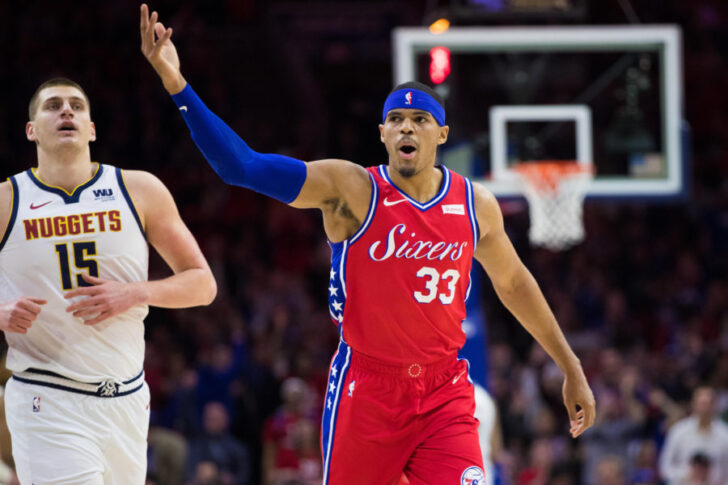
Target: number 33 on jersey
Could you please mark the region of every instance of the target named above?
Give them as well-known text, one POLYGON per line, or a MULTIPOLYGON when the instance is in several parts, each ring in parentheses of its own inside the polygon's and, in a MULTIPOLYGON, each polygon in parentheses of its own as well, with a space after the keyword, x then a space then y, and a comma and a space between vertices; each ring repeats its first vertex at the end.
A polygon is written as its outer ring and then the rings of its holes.
POLYGON ((431 362, 456 353, 466 340, 460 324, 465 316, 465 303, 469 290, 473 252, 479 236, 473 203, 473 193, 470 181, 442 166, 443 177, 440 190, 434 198, 424 203, 419 203, 395 186, 388 175, 386 165, 369 168, 373 190, 368 214, 359 231, 346 241, 332 243, 332 264, 329 287, 329 308, 331 316, 339 326, 343 339, 357 351, 388 362, 431 362), (373 308, 386 308, 386 312, 376 312, 373 308))

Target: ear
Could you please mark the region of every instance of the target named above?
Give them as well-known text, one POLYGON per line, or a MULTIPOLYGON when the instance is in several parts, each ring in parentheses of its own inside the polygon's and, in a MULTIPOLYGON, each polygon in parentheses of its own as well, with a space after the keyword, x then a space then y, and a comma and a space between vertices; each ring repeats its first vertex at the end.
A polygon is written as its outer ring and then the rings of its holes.
POLYGON ((438 146, 444 144, 447 140, 449 132, 449 127, 450 126, 446 125, 439 128, 438 142, 438 146))
POLYGON ((34 132, 34 126, 32 121, 28 121, 26 124, 25 130, 26 134, 26 138, 30 141, 37 141, 37 139, 34 132))
POLYGON ((380 140, 383 144, 384 143, 383 132, 384 126, 383 124, 379 124, 378 126, 380 134, 380 140))
POLYGON ((90 122, 90 134, 89 141, 95 141, 96 139, 96 133, 95 124, 92 122, 90 122))

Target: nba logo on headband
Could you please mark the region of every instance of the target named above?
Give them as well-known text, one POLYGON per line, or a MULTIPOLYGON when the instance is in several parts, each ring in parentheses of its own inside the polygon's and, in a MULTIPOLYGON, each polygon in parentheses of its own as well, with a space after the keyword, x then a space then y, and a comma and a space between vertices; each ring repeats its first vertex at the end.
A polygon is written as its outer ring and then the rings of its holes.
POLYGON ((382 125, 386 122, 387 113, 391 110, 399 108, 404 109, 417 109, 429 112, 441 127, 445 125, 445 111, 443 105, 431 95, 424 91, 417 89, 404 88, 391 92, 386 99, 382 112, 382 125))

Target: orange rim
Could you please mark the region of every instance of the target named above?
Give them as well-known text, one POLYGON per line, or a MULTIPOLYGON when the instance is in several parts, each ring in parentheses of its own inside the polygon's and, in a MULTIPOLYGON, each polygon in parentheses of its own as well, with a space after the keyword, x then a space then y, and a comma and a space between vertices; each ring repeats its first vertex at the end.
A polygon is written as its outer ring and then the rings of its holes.
POLYGON ((566 177, 589 174, 587 175, 593 175, 594 169, 592 164, 583 164, 573 160, 562 161, 558 160, 547 160, 543 161, 537 161, 521 162, 512 166, 510 169, 519 174, 526 182, 530 184, 538 190, 545 191, 557 191, 559 186, 559 181, 566 177))

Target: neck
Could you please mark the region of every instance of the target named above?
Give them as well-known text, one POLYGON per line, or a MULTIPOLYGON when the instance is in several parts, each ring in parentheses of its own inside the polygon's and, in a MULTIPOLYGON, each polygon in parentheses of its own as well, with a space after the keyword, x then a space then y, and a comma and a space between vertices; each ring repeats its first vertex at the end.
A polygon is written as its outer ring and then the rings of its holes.
POLYGON ((437 194, 440 189, 444 175, 442 170, 434 166, 426 168, 410 177, 402 177, 396 169, 388 165, 387 167, 388 175, 394 184, 415 200, 421 203, 429 201, 437 194))
POLYGON ((69 191, 89 180, 96 171, 97 166, 91 162, 89 146, 86 146, 83 150, 73 150, 57 151, 50 153, 38 147, 38 168, 35 173, 37 177, 45 183, 53 186, 60 187, 69 191))

